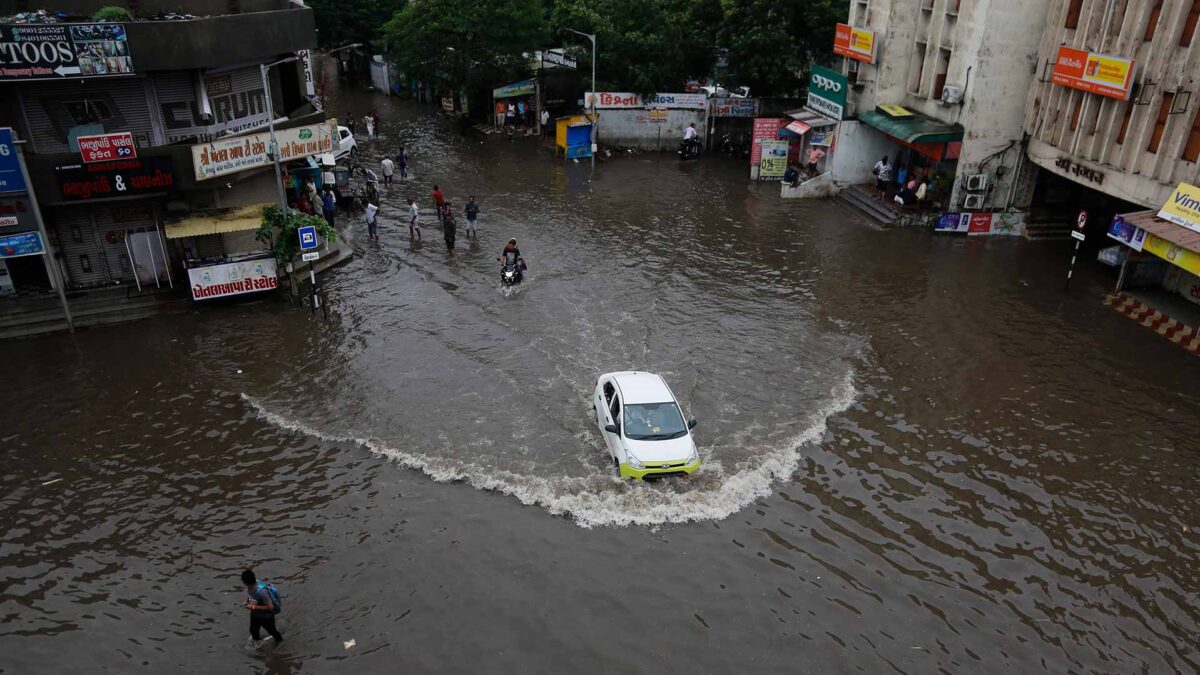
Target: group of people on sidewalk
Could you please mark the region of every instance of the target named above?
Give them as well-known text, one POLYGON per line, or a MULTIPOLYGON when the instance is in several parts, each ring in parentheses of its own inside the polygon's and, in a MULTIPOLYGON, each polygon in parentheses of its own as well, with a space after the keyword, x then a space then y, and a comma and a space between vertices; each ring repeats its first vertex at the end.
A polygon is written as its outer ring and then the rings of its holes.
POLYGON ((881 201, 886 202, 891 198, 898 206, 921 206, 931 202, 936 178, 927 172, 919 176, 911 175, 908 168, 902 167, 896 173, 893 181, 894 170, 889 161, 889 157, 885 155, 874 166, 872 172, 876 179, 876 185, 881 201))

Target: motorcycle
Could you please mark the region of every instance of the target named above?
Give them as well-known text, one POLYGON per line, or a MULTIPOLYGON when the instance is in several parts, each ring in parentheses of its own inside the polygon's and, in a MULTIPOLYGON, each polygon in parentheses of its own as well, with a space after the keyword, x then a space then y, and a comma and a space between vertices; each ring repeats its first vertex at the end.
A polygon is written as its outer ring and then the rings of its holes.
POLYGON ((361 193, 356 189, 356 195, 361 194, 370 203, 379 205, 378 180, 377 176, 372 170, 361 167, 357 167, 357 172, 363 177, 365 185, 361 189, 361 193))
POLYGON ((677 153, 682 160, 690 159, 694 157, 698 157, 700 153, 701 145, 699 137, 681 141, 677 153))
POLYGON ((727 133, 722 136, 719 147, 722 152, 733 157, 742 157, 746 156, 746 149, 741 139, 727 133))
POLYGON ((523 282, 523 274, 526 267, 523 260, 507 261, 501 266, 501 280, 503 285, 510 287, 523 282))

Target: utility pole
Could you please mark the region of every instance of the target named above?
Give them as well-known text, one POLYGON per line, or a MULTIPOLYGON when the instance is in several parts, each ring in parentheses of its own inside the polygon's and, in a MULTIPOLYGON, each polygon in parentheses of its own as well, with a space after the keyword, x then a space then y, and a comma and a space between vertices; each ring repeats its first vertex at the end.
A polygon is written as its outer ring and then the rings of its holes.
POLYGON ((592 72, 591 81, 592 135, 592 160, 591 165, 593 170, 595 167, 595 156, 598 149, 598 133, 599 119, 596 113, 597 104, 596 93, 596 55, 597 43, 595 34, 585 33, 568 28, 566 30, 588 38, 591 42, 592 48, 592 72))

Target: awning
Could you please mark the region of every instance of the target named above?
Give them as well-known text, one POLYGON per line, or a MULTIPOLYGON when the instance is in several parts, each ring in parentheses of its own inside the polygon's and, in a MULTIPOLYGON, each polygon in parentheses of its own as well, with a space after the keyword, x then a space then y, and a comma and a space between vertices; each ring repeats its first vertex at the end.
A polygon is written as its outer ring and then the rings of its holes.
POLYGON ((802 136, 813 128, 809 125, 799 121, 793 121, 778 131, 778 137, 782 137, 791 135, 802 136))
POLYGON ((1196 253, 1200 253, 1200 234, 1184 227, 1167 221, 1157 217, 1156 211, 1148 210, 1119 215, 1126 224, 1138 227, 1170 243, 1196 253))
POLYGON ((535 93, 536 82, 535 78, 511 84, 493 89, 493 98, 506 98, 527 95, 531 95, 535 93))
POLYGON ((802 123, 813 129, 819 129, 837 125, 838 121, 807 109, 802 108, 785 112, 785 114, 794 120, 802 123))
POLYGON ((195 212, 178 221, 165 224, 165 236, 170 239, 174 239, 259 229, 263 219, 261 210, 270 203, 259 203, 244 206, 195 212))
POLYGON ((878 111, 870 111, 859 114, 859 121, 901 141, 911 144, 931 144, 961 141, 963 137, 963 128, 959 125, 948 125, 933 119, 917 114, 910 117, 893 118, 878 111))

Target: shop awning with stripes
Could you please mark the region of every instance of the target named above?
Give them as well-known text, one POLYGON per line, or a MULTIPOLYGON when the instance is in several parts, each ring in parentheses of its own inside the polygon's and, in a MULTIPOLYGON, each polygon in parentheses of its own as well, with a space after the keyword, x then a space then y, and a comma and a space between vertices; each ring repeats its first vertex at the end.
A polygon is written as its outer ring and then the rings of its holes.
POLYGON ((166 223, 164 229, 167 239, 175 239, 258 229, 263 221, 262 209, 271 203, 258 203, 243 206, 194 212, 177 221, 166 223))

